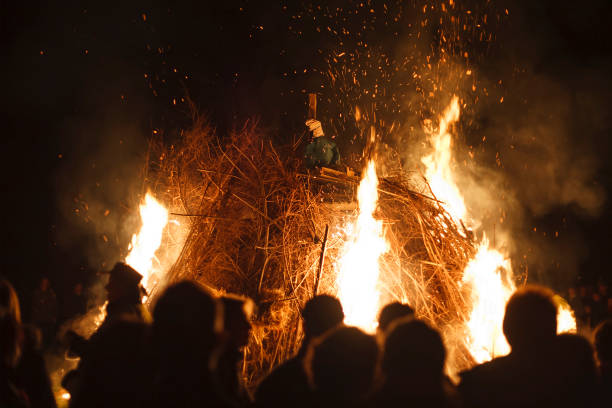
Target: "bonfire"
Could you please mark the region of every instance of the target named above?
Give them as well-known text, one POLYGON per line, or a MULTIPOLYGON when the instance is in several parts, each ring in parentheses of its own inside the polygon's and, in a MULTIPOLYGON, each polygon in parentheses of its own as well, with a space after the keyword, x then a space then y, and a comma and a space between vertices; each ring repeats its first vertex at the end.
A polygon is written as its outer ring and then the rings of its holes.
MULTIPOLYGON (((169 282, 191 278, 213 289, 249 296, 259 307, 250 344, 246 350, 243 371, 247 384, 256 384, 270 369, 295 353, 302 337, 299 315, 304 303, 318 292, 340 296, 347 315, 347 324, 356 324, 367 330, 375 329, 375 318, 379 308, 390 301, 409 302, 416 310, 417 315, 443 331, 450 352, 452 371, 471 366, 474 362, 465 345, 466 328, 464 324, 471 309, 462 281, 463 271, 476 250, 470 231, 456 222, 437 198, 422 175, 408 173, 399 168, 377 178, 375 156, 363 168, 376 182, 367 194, 358 194, 361 178, 350 172, 326 169, 306 170, 301 163, 302 153, 298 144, 276 145, 255 125, 249 124, 222 142, 203 119, 198 119, 191 131, 185 133, 179 143, 169 146, 159 142, 153 146, 155 160, 152 165, 156 178, 150 181, 154 195, 169 207, 172 216, 184 219, 189 231, 178 259, 166 275, 169 282), (350 256, 349 242, 356 246, 355 232, 365 216, 379 221, 379 232, 384 244, 373 258, 380 271, 369 286, 374 294, 366 323, 352 321, 346 285, 363 283, 364 276, 351 275, 350 256), (363 197, 376 196, 366 212, 360 210, 365 204, 363 197)), ((357 295, 359 303, 367 300, 357 295)))

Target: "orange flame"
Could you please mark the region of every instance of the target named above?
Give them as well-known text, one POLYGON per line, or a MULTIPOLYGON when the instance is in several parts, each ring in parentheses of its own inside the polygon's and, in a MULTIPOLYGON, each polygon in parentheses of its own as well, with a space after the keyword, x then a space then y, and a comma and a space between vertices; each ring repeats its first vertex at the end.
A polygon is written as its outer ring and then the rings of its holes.
POLYGON ((577 333, 577 326, 575 316, 573 311, 571 307, 567 301, 559 296, 557 296, 558 311, 557 316, 557 333, 577 333))
MULTIPOLYGON (((133 234, 128 255, 125 260, 126 263, 143 275, 142 283, 145 288, 150 293, 156 279, 156 275, 164 271, 167 264, 174 261, 175 257, 165 260, 166 265, 154 265, 155 254, 161 245, 164 231, 168 223, 168 210, 148 192, 139 208, 142 225, 138 233, 133 234)), ((99 328, 106 316, 107 301, 101 306, 92 309, 85 315, 80 318, 80 326, 87 328, 87 333, 81 333, 88 337, 99 328)), ((69 392, 60 387, 56 394, 56 399, 64 404, 72 398, 69 392)), ((182 242, 184 237, 181 237, 177 242, 182 242)))
POLYGON ((489 360, 494 357, 507 354, 510 350, 502 330, 506 303, 516 288, 511 278, 512 269, 510 260, 497 250, 489 248, 488 238, 484 237, 474 258, 469 262, 464 271, 462 281, 471 287, 470 293, 472 308, 469 319, 466 324, 469 332, 466 342, 469 349, 476 362, 481 363, 489 360))
POLYGON ((426 171, 425 176, 435 197, 444 203, 442 207, 457 221, 463 219, 467 213, 463 198, 455 182, 451 166, 452 152, 451 148, 452 138, 448 127, 459 119, 460 111, 458 97, 454 96, 450 104, 445 111, 440 119, 439 130, 435 135, 429 128, 430 138, 430 142, 434 149, 430 155, 426 156, 421 159, 422 163, 426 166, 426 171))
MULTIPOLYGON (((510 350, 502 331, 506 303, 516 288, 513 280, 512 267, 509 258, 494 248, 490 248, 488 239, 483 236, 476 253, 464 269, 462 283, 468 286, 470 291, 471 309, 468 319, 465 323, 468 331, 466 344, 471 354, 479 364, 495 357, 507 354, 510 350)), ((462 195, 456 184, 451 166, 452 158, 450 125, 460 118, 459 99, 455 95, 440 119, 439 129, 436 134, 430 127, 425 129, 430 135, 430 141, 434 151, 429 155, 421 159, 426 168, 426 177, 434 195, 443 202, 443 206, 457 224, 468 215, 462 195)), ((564 302, 558 306, 558 332, 575 331, 576 325, 574 316, 568 304, 564 302)))
POLYGON ((380 294, 377 287, 380 270, 379 257, 388 250, 388 244, 383 235, 382 221, 375 219, 373 215, 377 207, 378 195, 378 181, 374 161, 370 160, 367 165, 358 189, 359 213, 356 222, 346 227, 348 237, 345 243, 337 265, 338 271, 337 281, 338 289, 338 296, 342 304, 345 315, 345 324, 357 326, 368 332, 373 332, 376 328, 380 294))
MULTIPOLYGON (((472 308, 465 323, 468 330, 466 344, 471 354, 477 362, 485 362, 496 356, 507 354, 510 350, 502 331, 505 304, 515 289, 512 279, 512 269, 510 260, 500 252, 490 247, 487 238, 483 237, 476 254, 467 265, 464 271, 462 282, 469 287, 472 308)), ((460 118, 459 99, 455 95, 441 117, 437 134, 431 129, 426 129, 430 135, 430 142, 433 148, 433 152, 421 160, 426 167, 426 177, 433 193, 457 224, 467 216, 467 209, 462 195, 456 183, 452 169, 452 136, 449 127, 460 118)))
POLYGON ((143 202, 139 207, 142 224, 140 231, 132 236, 129 253, 125 260, 126 263, 143 275, 142 283, 146 290, 150 290, 153 282, 153 278, 157 270, 153 263, 155 258, 155 254, 162 242, 162 238, 164 229, 168 223, 168 210, 154 198, 152 194, 148 191, 143 202))

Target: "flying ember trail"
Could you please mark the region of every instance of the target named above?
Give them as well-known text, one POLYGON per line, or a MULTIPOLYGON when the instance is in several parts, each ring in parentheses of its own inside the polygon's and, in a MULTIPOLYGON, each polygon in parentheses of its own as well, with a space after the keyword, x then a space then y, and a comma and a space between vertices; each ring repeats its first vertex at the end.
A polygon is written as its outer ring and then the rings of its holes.
POLYGON ((348 226, 346 230, 348 235, 337 266, 338 274, 337 279, 338 295, 344 310, 346 324, 356 326, 366 331, 371 332, 375 331, 377 324, 377 313, 379 309, 379 299, 378 280, 380 272, 379 257, 388 250, 388 244, 383 235, 382 221, 374 218, 378 197, 378 180, 374 161, 370 160, 367 165, 358 189, 359 214, 355 223, 348 226))

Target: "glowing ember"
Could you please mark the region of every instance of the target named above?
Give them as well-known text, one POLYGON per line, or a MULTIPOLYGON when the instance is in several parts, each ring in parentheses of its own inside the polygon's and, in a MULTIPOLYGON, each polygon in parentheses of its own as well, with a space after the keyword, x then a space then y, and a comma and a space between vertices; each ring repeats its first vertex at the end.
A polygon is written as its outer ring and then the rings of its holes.
POLYGON ((383 235, 382 221, 374 219, 373 213, 376 209, 378 198, 378 181, 374 161, 370 160, 368 163, 358 189, 359 214, 355 223, 347 228, 347 238, 338 263, 337 271, 338 296, 342 304, 345 315, 345 324, 359 327, 372 333, 377 327, 377 314, 379 307, 379 292, 378 288, 379 266, 379 257, 388 250, 388 245, 383 235))
POLYGON ((494 357, 507 354, 510 350, 502 331, 505 308, 506 302, 515 290, 515 286, 511 279, 511 262, 499 252, 489 248, 489 241, 484 237, 475 256, 467 265, 463 274, 463 283, 470 285, 471 302, 473 306, 467 326, 469 333, 467 340, 468 348, 475 360, 479 363, 487 361, 494 357))
POLYGON ((70 393, 66 392, 63 392, 61 395, 61 397, 62 399, 68 401, 66 400, 70 400, 71 396, 70 393))
POLYGON ((156 271, 153 264, 156 252, 161 245, 163 232, 168 222, 168 212, 166 208, 153 197, 151 193, 147 193, 143 202, 140 206, 140 215, 142 222, 142 226, 139 232, 133 235, 128 256, 126 257, 125 262, 144 276, 142 282, 145 289, 149 290, 152 283, 151 279, 156 271))

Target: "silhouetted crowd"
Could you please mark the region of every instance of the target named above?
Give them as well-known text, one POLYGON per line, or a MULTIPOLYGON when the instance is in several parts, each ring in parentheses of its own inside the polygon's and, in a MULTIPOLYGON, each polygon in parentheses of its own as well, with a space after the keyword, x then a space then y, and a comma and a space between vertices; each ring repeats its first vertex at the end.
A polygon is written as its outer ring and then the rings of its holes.
MULTIPOLYGON (((127 265, 118 263, 110 273, 107 289, 108 294, 107 315, 99 328, 88 340, 72 332, 65 334, 70 354, 80 357, 79 366, 64 377, 62 384, 71 394, 70 407, 434 407, 587 407, 612 406, 612 320, 602 320, 594 332, 592 342, 577 334, 557 334, 557 308, 552 291, 538 286, 527 286, 516 291, 506 305, 502 330, 511 348, 511 353, 460 373, 457 379, 450 379, 444 371, 447 354, 440 332, 417 317, 410 306, 398 302, 385 306, 380 313, 377 332, 374 336, 343 324, 344 314, 339 300, 329 295, 318 295, 307 302, 301 311, 304 338, 296 355, 272 370, 251 396, 243 384, 243 351, 249 341, 254 303, 249 299, 233 295, 215 296, 197 283, 185 281, 169 286, 156 301, 151 314, 142 306, 141 275, 127 265)), ((18 298, 9 282, 3 279, 0 283, 0 407, 56 407, 40 349, 40 331, 22 323, 18 298)))
POLYGON ((605 320, 612 319, 612 297, 609 293, 608 286, 605 281, 600 281, 595 285, 580 284, 569 288, 567 294, 567 299, 575 313, 579 326, 586 327, 595 327, 605 320))

